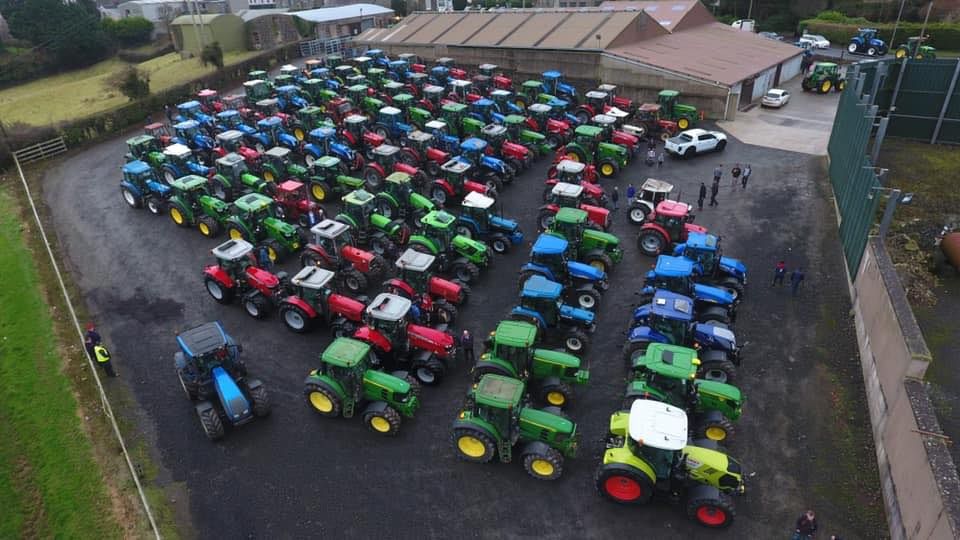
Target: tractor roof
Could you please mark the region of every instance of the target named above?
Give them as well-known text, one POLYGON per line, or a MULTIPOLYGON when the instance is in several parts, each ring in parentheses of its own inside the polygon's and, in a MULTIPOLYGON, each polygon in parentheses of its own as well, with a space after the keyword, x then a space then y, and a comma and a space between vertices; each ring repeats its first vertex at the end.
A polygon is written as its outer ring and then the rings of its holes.
POLYGON ((624 119, 631 114, 616 107, 609 107, 604 113, 604 115, 614 118, 614 120, 619 119, 624 119))
POLYGON ((352 114, 347 116, 344 121, 349 124, 361 124, 366 122, 367 118, 364 116, 356 114, 352 114))
MULTIPOLYGON (((415 99, 412 95, 405 93, 399 93, 393 96, 393 103, 403 106, 407 105, 415 99)), ((403 85, 399 83, 390 83, 393 84, 398 84, 403 85)))
POLYGON ((560 172, 572 174, 580 174, 585 170, 586 166, 584 163, 565 159, 559 162, 556 167, 557 171, 560 172))
POLYGON ((331 343, 327 347, 321 354, 321 361, 334 366, 346 368, 351 368, 361 363, 366 358, 370 351, 370 346, 362 341, 346 337, 341 337, 336 339, 331 343))
POLYGON ((469 138, 461 142, 460 146, 461 150, 467 151, 478 152, 483 152, 487 146, 487 142, 482 139, 476 138, 469 138))
POLYGON ((422 79, 427 77, 429 76, 425 73, 415 72, 408 72, 406 76, 408 77, 406 78, 413 80, 417 80, 422 79))
POLYGON ((424 93, 440 93, 445 92, 445 88, 439 86, 433 85, 426 85, 423 90, 424 93))
POLYGON ((498 124, 486 124, 482 129, 483 134, 490 136, 496 137, 501 135, 506 132, 506 127, 502 125, 498 124))
POLYGON ((692 232, 688 234, 686 245, 692 248, 707 251, 714 251, 718 248, 719 238, 715 235, 697 232, 695 233, 692 232))
POLYGON ((374 195, 362 189, 358 189, 346 194, 342 198, 342 202, 362 205, 374 200, 374 195))
POLYGON ((234 205, 241 210, 247 212, 256 212, 268 207, 272 204, 272 199, 259 193, 250 193, 239 198, 234 201, 234 205))
POLYGON ((454 59, 450 57, 440 57, 434 61, 438 64, 452 64, 454 61, 454 59))
POLYGON ((216 161, 217 164, 228 168, 232 167, 238 163, 244 161, 243 157, 235 153, 231 152, 222 157, 218 158, 216 161))
POLYGON ((605 114, 600 114, 593 116, 591 120, 596 124, 607 125, 615 124, 616 120, 613 116, 605 114))
POLYGON ((386 182, 397 184, 406 184, 410 183, 411 179, 410 175, 407 173, 398 171, 392 173, 385 178, 386 182))
POLYGON ((417 130, 415 130, 407 134, 407 139, 411 141, 418 142, 424 142, 429 141, 433 139, 433 135, 429 133, 417 130))
POLYGON ((253 250, 253 245, 242 239, 231 239, 213 248, 211 252, 219 259, 234 261, 246 256, 253 250))
POLYGON ((589 99, 598 99, 603 100, 607 99, 608 95, 606 92, 595 90, 586 92, 585 96, 589 99))
MULTIPOLYGON (((383 86, 387 89, 396 89, 404 87, 404 84, 396 81, 387 81, 383 86)), ((370 70, 371 72, 374 70, 370 70)))
POLYGON ((644 354, 633 359, 633 368, 643 368, 663 376, 676 379, 690 380, 696 377, 697 367, 700 363, 696 350, 684 347, 659 343, 654 343, 649 346, 644 354))
POLYGON ((266 81, 259 79, 254 79, 252 80, 244 81, 243 86, 246 88, 253 88, 255 87, 266 83, 266 81))
POLYGON ((324 111, 320 107, 313 105, 309 105, 302 108, 297 111, 300 115, 310 115, 322 113, 324 111))
POLYGON ((830 69, 837 67, 837 63, 827 62, 817 62, 815 67, 832 68, 830 69))
POLYGON ((216 114, 216 118, 224 119, 231 118, 239 115, 239 112, 233 109, 229 109, 220 112, 216 114))
POLYGON ((378 155, 387 156, 391 156, 400 151, 399 147, 394 146, 387 144, 382 144, 373 149, 374 154, 378 155))
POLYGON ((491 107, 495 104, 493 101, 487 98, 482 98, 475 100, 472 104, 478 107, 491 107))
POLYGON ((454 79, 450 81, 451 86, 458 87, 467 87, 471 85, 471 81, 469 81, 458 79, 454 79))
POLYGON ((178 344, 183 352, 188 356, 194 357, 203 355, 214 351, 226 345, 228 341, 228 336, 219 322, 209 322, 179 333, 176 337, 178 344))
POLYGON ((474 396, 477 404, 500 409, 513 409, 519 405, 524 394, 524 383, 514 378, 491 374, 484 374, 476 385, 474 391, 474 396))
POLYGON ((659 97, 671 98, 679 96, 680 92, 676 90, 664 89, 666 90, 661 90, 658 94, 659 97))
POLYGON ((432 265, 436 258, 431 254, 419 252, 409 247, 397 260, 395 264, 398 268, 405 269, 409 269, 416 272, 426 272, 432 265))
POLYGON ((680 451, 687 445, 688 429, 688 422, 686 413, 681 409, 658 401, 639 399, 633 402, 629 415, 628 428, 630 438, 644 446, 671 451, 680 451))
POLYGON ((614 92, 617 88, 617 86, 616 85, 608 84, 602 84, 597 87, 598 91, 610 93, 614 92))
POLYGON ((334 67, 334 71, 342 73, 345 72, 349 72, 353 73, 354 69, 353 67, 345 64, 334 67))
POLYGON ((510 320, 503 320, 497 326, 495 332, 495 341, 499 344, 520 348, 531 348, 536 342, 538 332, 537 327, 527 322, 510 320))
POLYGON ((198 97, 206 98, 207 97, 213 97, 218 95, 218 91, 211 89, 203 89, 198 92, 198 97))
MULTIPOLYGON (((355 93, 365 93, 369 87, 365 84, 357 83, 352 85, 347 88, 348 92, 355 93)), ((348 77, 348 80, 356 80, 355 77, 364 77, 361 75, 353 75, 348 77)))
POLYGON ((171 185, 176 188, 185 191, 191 191, 200 187, 206 186, 208 183, 208 179, 204 177, 196 175, 189 175, 174 180, 171 185))
POLYGON ((495 203, 494 199, 478 192, 470 192, 462 199, 462 206, 471 208, 475 208, 483 210, 489 209, 495 203))
MULTIPOLYGON (((515 114, 510 114, 503 117, 503 121, 504 125, 517 125, 525 123, 526 119, 523 115, 515 114)), ((537 133, 532 131, 529 133, 537 133)))
POLYGON ((539 113, 547 113, 553 109, 550 105, 542 103, 535 103, 528 106, 527 109, 532 112, 539 113))
POLYGON ((640 191, 662 192, 667 193, 671 192, 673 188, 672 184, 668 182, 652 178, 647 178, 641 186, 640 191))
POLYGON ((336 131, 333 127, 323 126, 314 129, 310 131, 309 136, 313 138, 325 139, 336 135, 336 131))
POLYGON ((335 275, 332 271, 312 265, 302 268, 291 280, 294 285, 310 289, 324 289, 328 283, 332 280, 335 275))
POLYGON ((462 174, 472 166, 470 164, 455 158, 449 160, 442 165, 441 168, 443 171, 450 172, 457 175, 462 174))
POLYGON ((394 107, 388 106, 381 108, 379 112, 383 114, 392 116, 401 114, 402 111, 394 107))
POLYGON ((183 130, 196 128, 200 125, 198 121, 190 119, 192 120, 186 120, 178 123, 174 125, 174 128, 178 130, 183 130))
POLYGON ((425 126, 427 129, 434 130, 444 130, 447 126, 446 122, 441 120, 435 119, 426 123, 425 126))
POLYGON ((167 146, 163 151, 164 155, 176 158, 182 158, 189 157, 192 153, 190 148, 182 144, 177 143, 167 146))
POLYGON ((266 151, 264 155, 268 156, 282 159, 287 157, 291 152, 290 148, 275 146, 266 151))
POLYGON ((554 70, 549 70, 551 71, 546 71, 542 73, 542 77, 546 79, 557 79, 562 77, 562 75, 560 71, 554 70))
POLYGON ((513 92, 507 90, 501 89, 495 89, 497 90, 493 90, 490 94, 492 96, 508 97, 513 94, 511 93, 513 92))
POLYGON ((312 234, 321 238, 335 238, 339 236, 349 229, 349 226, 343 223, 329 219, 323 219, 321 222, 310 228, 312 234))
POLYGON ((526 280, 523 286, 521 296, 532 298, 541 298, 551 300, 559 298, 562 293, 563 286, 559 283, 554 282, 538 274, 531 277, 526 280))
POLYGON ((137 146, 157 139, 151 135, 144 134, 140 134, 133 137, 127 140, 126 144, 130 146, 137 146))
POLYGON ((565 208, 560 208, 555 217, 556 221, 559 222, 581 224, 586 222, 588 218, 588 214, 587 212, 577 208, 563 207, 565 208))
POLYGON ((301 89, 297 85, 291 84, 287 84, 276 88, 277 91, 281 93, 293 93, 298 91, 301 89))
POLYGON ((481 64, 477 67, 481 70, 490 71, 494 70, 498 68, 498 65, 487 63, 483 63, 485 64, 481 64))
POLYGON ((568 243, 565 239, 555 236, 547 234, 541 234, 537 239, 532 247, 532 251, 540 254, 551 255, 563 254, 568 248, 568 243))
POLYGON ((688 321, 693 320, 693 302, 689 297, 667 291, 660 289, 656 289, 652 303, 652 314, 670 319, 688 321))
POLYGON ((217 140, 223 142, 231 142, 242 139, 245 135, 243 133, 237 130, 233 130, 231 129, 217 134, 216 137, 217 140))
POLYGON ((397 55, 398 58, 406 60, 412 59, 416 59, 417 55, 413 53, 405 52, 406 53, 401 53, 397 55))
POLYGON ((691 275, 693 271, 693 261, 682 257, 676 257, 664 255, 660 255, 657 260, 655 268, 656 273, 665 277, 686 277, 691 275))
POLYGON ((408 63, 408 61, 404 58, 398 58, 400 59, 389 61, 387 65, 393 68, 405 67, 408 63))
POLYGON ((403 297, 388 293, 381 293, 366 307, 366 313, 371 316, 379 320, 396 321, 403 319, 409 311, 411 306, 411 301, 403 297))
POLYGON ((653 113, 657 112, 661 109, 661 105, 656 103, 642 103, 638 108, 638 112, 648 112, 653 113))
POLYGON ((581 125, 576 128, 575 133, 577 135, 585 136, 590 137, 598 137, 602 133, 602 129, 598 127, 594 126, 586 125, 581 125))
POLYGON ((451 112, 458 113, 464 111, 467 107, 467 105, 460 103, 447 103, 443 105, 442 110, 446 112, 451 112))
POLYGON ((314 161, 314 165, 318 167, 326 169, 326 168, 337 167, 340 163, 339 157, 326 155, 321 157, 314 161))
POLYGON ((266 98, 256 102, 256 106, 264 108, 269 108, 278 105, 278 100, 275 98, 266 98))
POLYGON ((450 227, 455 223, 457 218, 454 215, 442 210, 432 210, 420 219, 422 224, 432 227, 441 228, 446 228, 450 227))
POLYGON ((127 174, 138 175, 147 172, 151 171, 150 166, 146 163, 139 160, 135 160, 125 164, 123 168, 123 173, 127 174))
POLYGON ((682 218, 688 215, 690 207, 686 203, 668 200, 659 202, 656 208, 656 213, 664 216, 682 218))
POLYGON ((557 182, 552 189, 552 194, 556 196, 577 198, 580 197, 583 191, 583 187, 578 184, 574 184, 563 182, 557 182))
POLYGON ((256 125, 260 128, 272 128, 280 125, 282 121, 279 117, 275 116, 271 116, 258 121, 256 125))
POLYGON ((542 84, 541 81, 537 80, 527 80, 522 83, 522 87, 527 88, 542 88, 542 84))
POLYGON ((352 59, 353 62, 358 63, 364 63, 368 62, 372 60, 373 59, 367 56, 357 56, 352 59))
POLYGON ((198 101, 194 100, 190 100, 177 105, 177 109, 191 109, 198 108, 202 105, 198 101))
POLYGON ((277 191, 280 193, 294 193, 300 190, 304 185, 303 183, 293 179, 289 179, 281 183, 277 187, 277 191))

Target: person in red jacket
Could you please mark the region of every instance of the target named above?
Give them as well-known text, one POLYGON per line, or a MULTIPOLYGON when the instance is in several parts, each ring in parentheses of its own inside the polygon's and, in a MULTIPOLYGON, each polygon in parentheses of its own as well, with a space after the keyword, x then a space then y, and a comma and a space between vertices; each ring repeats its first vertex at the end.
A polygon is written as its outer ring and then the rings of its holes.
POLYGON ((795 531, 793 538, 795 540, 812 540, 813 537, 817 529, 815 514, 812 510, 807 510, 797 519, 795 531))

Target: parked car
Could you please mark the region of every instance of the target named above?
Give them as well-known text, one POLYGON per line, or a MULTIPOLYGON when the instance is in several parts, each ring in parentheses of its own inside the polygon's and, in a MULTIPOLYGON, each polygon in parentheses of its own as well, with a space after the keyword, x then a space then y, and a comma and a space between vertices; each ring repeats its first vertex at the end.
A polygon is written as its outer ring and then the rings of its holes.
POLYGON ((761 106, 768 107, 779 108, 787 104, 790 98, 790 94, 786 90, 776 88, 768 90, 761 100, 761 106))
POLYGON ((765 32, 759 32, 758 35, 773 40, 780 41, 784 41, 784 37, 779 34, 775 32, 763 31, 765 32))
POLYGON ((826 49, 830 48, 830 42, 825 37, 821 35, 811 34, 803 34, 799 40, 799 43, 810 43, 812 47, 819 49, 826 49))
POLYGON ((665 142, 665 150, 669 153, 679 157, 689 158, 697 154, 715 151, 721 151, 725 148, 727 141, 727 137, 724 133, 717 131, 711 131, 703 129, 691 129, 679 133, 665 142))

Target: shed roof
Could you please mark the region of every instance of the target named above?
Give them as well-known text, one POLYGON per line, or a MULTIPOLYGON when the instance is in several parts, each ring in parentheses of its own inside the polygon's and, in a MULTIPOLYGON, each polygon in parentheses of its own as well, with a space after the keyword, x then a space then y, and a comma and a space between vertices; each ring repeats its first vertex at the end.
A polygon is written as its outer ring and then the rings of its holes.
POLYGON ((364 16, 391 15, 395 12, 391 9, 374 4, 359 3, 342 6, 327 8, 322 8, 295 12, 293 15, 310 22, 317 23, 329 22, 346 19, 358 18, 364 16))
POLYGON ((235 12, 245 23, 264 16, 281 15, 290 15, 289 10, 285 8, 271 8, 269 9, 255 9, 239 10, 235 12))
MULTIPOLYGON (((697 10, 697 6, 703 6, 698 0, 662 0, 644 1, 622 0, 609 0, 600 4, 600 10, 608 10, 643 11, 665 29, 671 32, 678 27, 679 23, 697 10)), ((694 14, 690 19, 697 19, 694 14)))
POLYGON ((219 14, 182 15, 174 19, 169 24, 173 26, 193 25, 195 23, 210 24, 216 19, 223 17, 230 17, 239 19, 236 14, 228 13, 217 13, 219 14))

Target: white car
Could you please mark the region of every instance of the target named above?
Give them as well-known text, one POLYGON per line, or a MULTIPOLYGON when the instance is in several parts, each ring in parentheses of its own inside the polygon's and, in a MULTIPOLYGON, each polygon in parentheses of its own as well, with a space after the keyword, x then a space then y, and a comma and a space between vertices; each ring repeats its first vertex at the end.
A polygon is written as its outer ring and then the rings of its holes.
POLYGON ((812 34, 805 34, 801 36, 798 42, 802 44, 805 42, 810 43, 812 47, 819 49, 826 49, 830 48, 830 41, 825 38, 824 36, 812 34))
POLYGON ((721 151, 725 148, 727 140, 727 136, 722 132, 699 129, 692 129, 681 132, 677 135, 669 139, 665 143, 665 150, 669 153, 681 157, 688 158, 700 153, 705 153, 713 151, 721 151))
POLYGON ((761 107, 768 107, 779 108, 787 104, 790 98, 790 94, 786 90, 774 88, 776 89, 770 89, 763 97, 761 101, 761 107))

